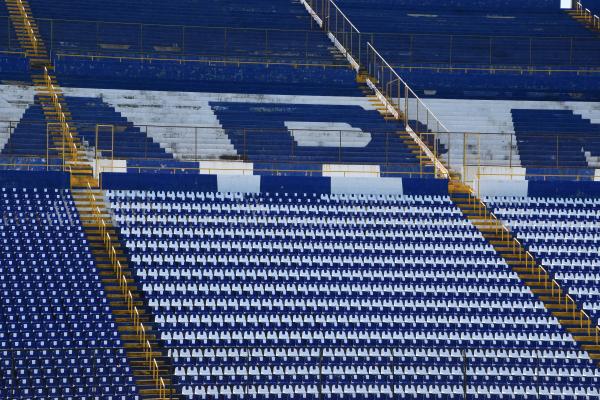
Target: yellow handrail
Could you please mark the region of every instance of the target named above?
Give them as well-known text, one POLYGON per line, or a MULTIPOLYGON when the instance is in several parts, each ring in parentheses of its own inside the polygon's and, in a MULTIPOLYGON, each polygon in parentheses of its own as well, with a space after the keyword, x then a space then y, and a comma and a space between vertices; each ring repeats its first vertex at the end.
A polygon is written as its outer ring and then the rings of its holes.
POLYGON ((581 1, 577 1, 576 6, 576 11, 579 16, 584 18, 588 24, 592 25, 592 28, 600 30, 600 16, 596 15, 589 9, 584 7, 581 1))
POLYGON ((87 184, 87 193, 90 203, 93 216, 95 223, 103 238, 103 242, 109 256, 109 259, 127 305, 131 320, 146 358, 161 399, 164 398, 163 394, 166 393, 166 387, 160 373, 156 359, 153 356, 152 347, 147 337, 146 329, 141 320, 138 308, 134 303, 133 293, 128 287, 127 277, 125 275, 116 250, 113 244, 113 240, 111 236, 107 231, 107 227, 99 207, 95 205, 98 201, 89 182, 87 184))
POLYGON ((24 24, 27 28, 27 32, 30 41, 35 53, 38 53, 38 40, 36 36, 30 21, 30 18, 26 11, 24 6, 22 0, 17 0, 20 12, 23 19, 24 24))
MULTIPOLYGON (((526 269, 530 269, 531 273, 535 274, 537 268, 538 283, 544 281, 544 289, 550 288, 552 298, 557 297, 560 305, 564 299, 565 312, 572 310, 572 318, 577 319, 577 303, 561 286, 556 280, 551 278, 551 274, 544 266, 537 263, 533 255, 529 250, 519 251, 519 260, 524 261, 526 269)), ((478 216, 483 216, 487 219, 489 214, 490 218, 495 219, 499 223, 496 227, 496 233, 501 232, 501 237, 504 241, 504 232, 506 232, 507 240, 512 239, 513 247, 513 253, 516 253, 517 246, 522 249, 526 249, 517 238, 512 237, 509 230, 505 225, 500 223, 500 219, 491 212, 487 207, 476 195, 472 187, 465 185, 469 190, 468 205, 477 205, 478 216)), ((592 336, 592 325, 594 325, 594 338, 596 344, 600 343, 600 328, 584 310, 580 310, 579 315, 580 328, 584 328, 587 324, 588 332, 588 336, 592 336)))

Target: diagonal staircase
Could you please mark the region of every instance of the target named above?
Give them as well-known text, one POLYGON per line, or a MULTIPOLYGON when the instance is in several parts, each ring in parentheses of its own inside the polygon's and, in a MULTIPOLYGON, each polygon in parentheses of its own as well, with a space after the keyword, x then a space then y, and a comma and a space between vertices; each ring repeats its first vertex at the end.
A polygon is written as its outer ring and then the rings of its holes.
POLYGON ((590 30, 597 33, 600 32, 600 18, 598 15, 594 15, 590 10, 584 7, 580 1, 574 1, 574 8, 566 10, 567 14, 590 30))
MULTIPOLYGON (((406 130, 399 130, 395 132, 405 145, 419 162, 419 165, 421 174, 431 174, 435 167, 430 157, 426 155, 421 147, 411 136, 406 130)), ((398 121, 399 118, 392 114, 386 105, 381 100, 378 96, 374 95, 372 89, 367 86, 364 82, 365 81, 364 76, 359 75, 357 81, 362 92, 367 97, 369 102, 381 115, 385 121, 398 121)))
POLYGON ((49 139, 49 150, 56 150, 63 162, 63 169, 70 173, 73 196, 106 293, 124 345, 129 363, 134 375, 141 399, 178 399, 171 380, 173 364, 153 330, 151 314, 128 266, 127 255, 119 241, 117 229, 112 223, 112 219, 104 200, 98 181, 93 174, 92 162, 88 159, 83 142, 80 138, 66 103, 64 94, 52 72, 54 69, 26 0, 6 0, 11 20, 21 46, 25 51, 30 64, 32 80, 45 116, 49 139))
POLYGON ((600 367, 600 329, 589 316, 577 305, 575 301, 561 286, 543 266, 538 263, 535 259, 492 212, 488 210, 482 201, 474 195, 470 187, 455 181, 450 181, 449 188, 451 199, 461 210, 464 216, 476 227, 522 281, 559 321, 566 331, 570 332, 575 340, 590 356, 600 367))
POLYGON ((142 399, 179 399, 176 391, 172 386, 173 367, 171 359, 166 356, 167 351, 163 346, 153 324, 153 318, 142 291, 136 283, 134 275, 129 266, 126 250, 120 243, 118 229, 112 222, 112 216, 105 200, 103 191, 88 184, 87 188, 73 187, 73 195, 92 254, 112 310, 131 367, 134 373, 138 390, 142 399))

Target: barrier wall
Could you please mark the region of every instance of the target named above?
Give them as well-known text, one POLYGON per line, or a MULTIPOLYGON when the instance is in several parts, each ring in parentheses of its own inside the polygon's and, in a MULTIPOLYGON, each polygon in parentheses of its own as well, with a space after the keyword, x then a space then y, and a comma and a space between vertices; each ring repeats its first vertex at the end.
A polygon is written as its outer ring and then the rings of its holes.
POLYGON ((400 8, 413 9, 435 9, 439 10, 447 9, 457 11, 501 11, 509 9, 523 11, 546 11, 551 8, 560 9, 560 0, 348 0, 352 2, 359 2, 366 6, 370 5, 385 6, 396 6, 400 8))
POLYGON ((261 192, 279 193, 362 194, 394 194, 417 195, 448 195, 448 180, 406 178, 347 178, 280 176, 243 176, 221 175, 169 175, 134 173, 127 174, 121 173, 102 173, 101 178, 102 188, 106 190, 148 190, 230 192, 256 193, 261 192))
POLYGON ((536 181, 507 181, 483 180, 479 182, 479 193, 480 197, 491 196, 524 197, 600 197, 600 182, 588 181, 556 181, 552 182, 536 181))
POLYGON ((593 13, 597 15, 600 15, 600 0, 581 0, 583 7, 589 9, 593 13))
POLYGON ((7 170, 3 171, 0 171, 0 188, 14 187, 21 188, 70 188, 70 177, 68 173, 62 172, 55 172, 51 171, 43 172, 12 171, 7 170))

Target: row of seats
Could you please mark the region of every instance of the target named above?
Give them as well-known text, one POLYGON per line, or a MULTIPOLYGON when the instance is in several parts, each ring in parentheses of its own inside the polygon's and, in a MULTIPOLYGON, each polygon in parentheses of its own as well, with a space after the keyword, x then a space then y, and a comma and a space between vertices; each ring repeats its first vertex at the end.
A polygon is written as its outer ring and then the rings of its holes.
MULTIPOLYGON (((441 355, 449 346, 456 355, 469 348, 514 348, 515 359, 505 356, 478 356, 469 372, 486 393, 504 386, 513 393, 535 382, 547 395, 585 390, 596 385, 596 366, 586 355, 495 252, 446 196, 347 196, 259 193, 261 194, 140 191, 109 191, 108 197, 132 261, 132 267, 152 309, 157 330, 173 357, 177 382, 189 398, 218 396, 236 398, 230 386, 248 387, 295 385, 308 394, 314 384, 358 386, 371 384, 379 394, 369 398, 381 398, 393 382, 404 390, 406 382, 428 386, 445 379, 450 386, 462 382, 461 373, 439 372, 446 364, 441 355), (439 355, 428 358, 401 353, 398 349, 409 347, 425 348, 439 355), (388 369, 392 356, 380 347, 389 347, 404 364, 388 369), (259 243, 262 249, 245 253, 241 243, 259 243), (325 243, 344 254, 326 255, 325 243), (312 374, 321 362, 326 374, 312 374), (531 352, 533 348, 545 355, 543 361, 531 352), (539 380, 534 382, 530 372, 537 369, 539 380), (396 245, 407 251, 387 252, 396 245), (568 350, 572 357, 558 356, 559 352, 568 350), (315 347, 302 353, 297 347, 315 347), (361 357, 352 347, 363 348, 361 357), (292 231, 296 238, 283 239, 292 231), (361 253, 369 246, 369 256, 361 253), (418 247, 418 255, 408 255, 418 247)), ((283 396, 266 390, 262 396, 283 396)))
POLYGON ((503 198, 489 197, 485 199, 496 215, 505 222, 528 249, 561 283, 576 300, 595 320, 599 321, 600 294, 597 289, 597 267, 596 254, 599 248, 598 235, 593 235, 597 227, 597 210, 600 204, 596 198, 537 198, 521 197, 503 198))
POLYGON ((19 188, 6 185, 0 189, 0 230, 2 238, 2 254, 0 258, 0 288, 2 300, 0 315, 0 397, 9 399, 54 398, 68 399, 94 397, 129 399, 138 397, 136 386, 121 343, 120 336, 88 246, 71 193, 67 190, 19 188), (20 216, 16 219, 11 216, 15 213, 20 216))
MULTIPOLYGON (((382 3, 375 7, 363 0, 347 0, 339 7, 362 33, 362 41, 372 43, 391 65, 443 67, 480 66, 490 67, 513 66, 573 66, 599 66, 598 43, 593 34, 559 8, 557 3, 547 2, 545 8, 524 8, 515 1, 503 7, 486 5, 461 9, 454 8, 447 4, 412 4, 393 2, 382 3)), ((331 12, 330 30, 339 31, 334 25, 335 17, 334 11, 325 10, 316 2, 311 3, 321 15, 331 12)))

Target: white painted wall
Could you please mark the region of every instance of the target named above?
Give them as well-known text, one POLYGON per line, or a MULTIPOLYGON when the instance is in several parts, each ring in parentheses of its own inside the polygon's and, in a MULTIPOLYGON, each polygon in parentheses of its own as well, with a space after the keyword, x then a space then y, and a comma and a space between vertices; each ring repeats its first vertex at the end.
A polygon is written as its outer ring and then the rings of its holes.
MULTIPOLYGON (((9 138, 10 132, 10 121, 20 121, 28 107, 34 103, 35 90, 31 87, 26 86, 8 85, 0 85, 0 151, 3 150, 9 138)), ((14 129, 15 124, 11 125, 14 129)))
POLYGON ((285 125, 291 134, 298 146, 329 147, 337 148, 342 147, 360 148, 365 147, 369 144, 372 139, 371 134, 363 131, 346 123, 324 122, 286 121, 285 125))
MULTIPOLYGON (((436 99, 426 99, 425 102, 432 111, 442 122, 452 134, 440 136, 441 142, 450 148, 450 154, 444 157, 455 169, 463 164, 465 150, 467 155, 467 159, 471 164, 481 158, 481 164, 494 165, 506 165, 510 162, 514 166, 521 166, 512 118, 511 109, 534 109, 545 110, 549 109, 570 110, 586 119, 590 119, 592 123, 600 123, 600 103, 584 102, 530 101, 492 100, 436 99), (464 135, 463 132, 481 133, 481 135, 464 135)), ((426 118, 419 115, 421 121, 426 123, 426 118)))
POLYGON ((572 1, 574 0, 561 0, 561 8, 566 9, 570 9, 572 6, 572 1))
POLYGON ((373 178, 380 177, 380 165, 367 165, 345 164, 324 164, 322 168, 322 175, 330 177, 362 177, 373 178))

